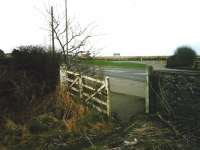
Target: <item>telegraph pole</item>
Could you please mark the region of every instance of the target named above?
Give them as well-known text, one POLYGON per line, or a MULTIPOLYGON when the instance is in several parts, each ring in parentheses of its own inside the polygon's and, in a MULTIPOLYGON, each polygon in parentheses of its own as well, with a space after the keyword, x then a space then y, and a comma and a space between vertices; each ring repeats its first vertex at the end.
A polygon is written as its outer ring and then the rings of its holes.
MULTIPOLYGON (((69 49, 68 44, 68 11, 67 6, 68 8, 67 1, 68 0, 65 0, 65 12, 66 26, 66 54, 65 59, 68 59, 64 61, 68 64, 66 64, 66 69, 68 70, 70 65, 69 54, 68 47, 69 49)), ((67 80, 66 82, 67 88, 69 88, 69 84, 67 80)), ((68 78, 68 74, 66 74, 67 79, 68 78)))
POLYGON ((69 57, 68 48, 69 48, 68 45, 68 12, 67 5, 68 7, 67 2, 67 0, 65 0, 65 12, 66 26, 66 49, 67 61, 67 65, 71 64, 70 63, 69 61, 69 57))
POLYGON ((53 6, 51 6, 51 29, 52 35, 51 33, 52 39, 52 47, 53 55, 55 53, 55 49, 54 36, 54 17, 53 10, 53 6))

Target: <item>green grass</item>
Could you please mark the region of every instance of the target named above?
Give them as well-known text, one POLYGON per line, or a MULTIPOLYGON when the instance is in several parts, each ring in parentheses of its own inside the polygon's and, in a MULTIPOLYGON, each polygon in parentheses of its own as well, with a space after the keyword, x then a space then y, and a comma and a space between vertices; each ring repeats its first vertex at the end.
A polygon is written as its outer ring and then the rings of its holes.
POLYGON ((144 64, 131 62, 125 61, 112 61, 108 60, 110 61, 102 60, 87 60, 86 63, 87 64, 95 65, 100 66, 116 67, 123 68, 134 68, 143 69, 147 66, 144 64))

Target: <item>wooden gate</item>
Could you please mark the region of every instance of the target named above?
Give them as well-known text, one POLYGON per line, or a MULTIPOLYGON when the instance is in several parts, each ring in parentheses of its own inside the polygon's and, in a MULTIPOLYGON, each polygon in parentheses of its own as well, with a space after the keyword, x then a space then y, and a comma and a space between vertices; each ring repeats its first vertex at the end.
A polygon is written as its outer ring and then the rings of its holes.
POLYGON ((110 104, 111 106, 110 99, 110 90, 109 77, 105 77, 105 79, 103 80, 94 79, 94 78, 79 74, 79 73, 72 72, 70 71, 66 71, 66 79, 67 85, 72 96, 79 99, 84 103, 92 107, 98 111, 105 114, 109 116, 111 115, 110 104))

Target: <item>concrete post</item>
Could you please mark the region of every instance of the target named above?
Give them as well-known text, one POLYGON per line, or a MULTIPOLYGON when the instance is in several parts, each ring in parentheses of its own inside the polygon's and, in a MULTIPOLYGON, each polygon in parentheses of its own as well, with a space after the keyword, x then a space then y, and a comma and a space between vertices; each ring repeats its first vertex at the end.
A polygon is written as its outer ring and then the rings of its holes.
POLYGON ((149 106, 150 98, 150 78, 151 74, 153 71, 153 67, 151 66, 147 66, 146 69, 146 91, 145 106, 145 111, 148 115, 150 111, 148 110, 150 110, 149 106))

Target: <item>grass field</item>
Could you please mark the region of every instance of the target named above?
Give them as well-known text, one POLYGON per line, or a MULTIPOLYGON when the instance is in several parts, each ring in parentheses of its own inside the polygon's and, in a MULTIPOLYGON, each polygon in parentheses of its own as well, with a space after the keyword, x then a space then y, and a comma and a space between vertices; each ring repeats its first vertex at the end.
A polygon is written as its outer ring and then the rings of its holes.
POLYGON ((110 61, 104 60, 87 60, 86 63, 88 64, 100 66, 116 67, 123 68, 134 68, 143 69, 147 66, 144 64, 132 62, 122 61, 112 61, 108 60, 110 61))

